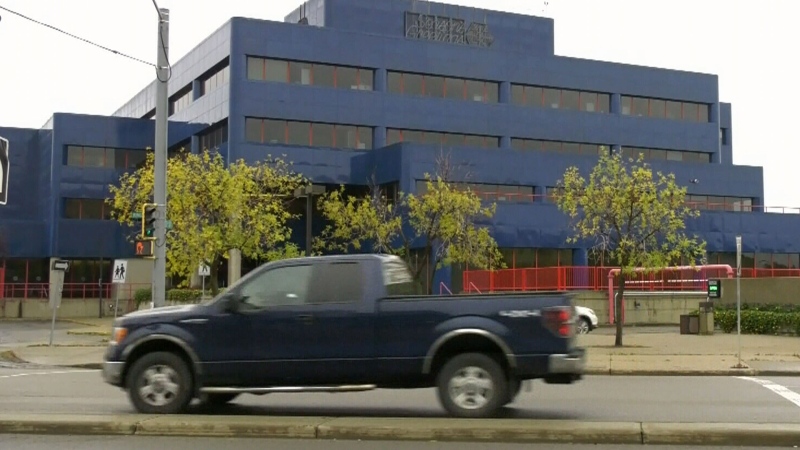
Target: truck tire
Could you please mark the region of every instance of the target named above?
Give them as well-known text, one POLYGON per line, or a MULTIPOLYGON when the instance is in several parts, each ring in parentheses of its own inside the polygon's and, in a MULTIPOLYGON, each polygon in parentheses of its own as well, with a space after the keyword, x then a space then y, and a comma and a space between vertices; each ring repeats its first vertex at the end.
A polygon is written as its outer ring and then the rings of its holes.
POLYGON ((508 395, 506 400, 502 406, 504 406, 513 402, 521 391, 522 383, 518 378, 513 377, 509 379, 508 395))
POLYGON ((509 399, 509 387, 508 376, 498 362, 494 359, 487 355, 478 353, 463 353, 455 356, 445 363, 437 376, 437 383, 439 400, 445 409, 453 416, 465 418, 483 418, 493 416, 509 399))
POLYGON ((126 384, 130 400, 138 412, 148 414, 175 414, 184 411, 192 399, 192 375, 187 365, 181 357, 171 352, 155 352, 144 355, 135 362, 129 371, 126 384))

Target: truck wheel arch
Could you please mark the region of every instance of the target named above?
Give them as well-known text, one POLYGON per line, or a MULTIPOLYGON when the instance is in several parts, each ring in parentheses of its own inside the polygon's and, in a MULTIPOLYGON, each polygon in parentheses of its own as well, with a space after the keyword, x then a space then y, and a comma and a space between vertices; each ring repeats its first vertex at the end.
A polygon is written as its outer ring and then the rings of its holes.
POLYGON ((458 350, 454 353, 459 353, 463 351, 472 352, 484 350, 487 346, 493 350, 493 353, 500 353, 508 367, 512 368, 516 368, 516 359, 510 348, 503 339, 495 334, 483 329, 473 328, 464 328, 451 331, 439 337, 432 345, 427 354, 423 363, 423 374, 430 374, 436 367, 442 364, 441 357, 449 355, 448 347, 454 346, 458 350), (469 344, 479 344, 478 350, 469 344), (460 349, 462 343, 467 345, 464 349, 460 349))
POLYGON ((175 353, 179 356, 184 359, 191 369, 193 377, 196 381, 201 372, 201 365, 199 359, 196 354, 187 343, 183 340, 174 336, 163 334, 154 334, 142 338, 128 345, 122 353, 122 357, 125 362, 125 368, 122 375, 122 379, 125 380, 127 376, 127 372, 136 360, 145 354, 157 351, 169 351, 175 353))

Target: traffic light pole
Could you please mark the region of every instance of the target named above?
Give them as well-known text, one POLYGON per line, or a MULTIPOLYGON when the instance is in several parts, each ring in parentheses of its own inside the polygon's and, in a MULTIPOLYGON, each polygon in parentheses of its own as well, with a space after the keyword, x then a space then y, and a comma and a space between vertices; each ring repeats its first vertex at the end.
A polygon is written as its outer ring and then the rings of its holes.
POLYGON ((168 81, 171 75, 168 60, 169 26, 169 10, 165 8, 159 8, 159 19, 157 43, 158 50, 157 65, 155 133, 154 184, 154 203, 158 204, 155 224, 154 261, 152 288, 152 298, 154 307, 160 307, 165 305, 166 258, 166 217, 167 187, 166 178, 167 156, 168 94, 168 81))

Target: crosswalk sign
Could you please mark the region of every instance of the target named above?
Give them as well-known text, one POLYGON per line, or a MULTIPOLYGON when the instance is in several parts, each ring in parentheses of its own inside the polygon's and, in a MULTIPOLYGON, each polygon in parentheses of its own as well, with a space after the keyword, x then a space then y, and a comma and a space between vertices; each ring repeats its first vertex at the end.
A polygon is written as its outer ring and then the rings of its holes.
POLYGON ((113 265, 112 278, 112 283, 118 284, 126 282, 127 270, 127 260, 115 260, 113 265))

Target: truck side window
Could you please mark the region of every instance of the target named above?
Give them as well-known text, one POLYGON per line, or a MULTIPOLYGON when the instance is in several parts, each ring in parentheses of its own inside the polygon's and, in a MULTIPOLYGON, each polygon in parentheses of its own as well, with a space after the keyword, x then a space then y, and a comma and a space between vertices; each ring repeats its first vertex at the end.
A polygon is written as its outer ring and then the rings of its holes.
POLYGON ((312 284, 311 303, 317 304, 340 303, 354 303, 362 301, 363 284, 362 265, 357 262, 335 262, 333 263, 317 265, 312 284))
POLYGON ((295 265, 275 268, 264 272, 251 279, 241 288, 242 302, 249 309, 261 309, 278 306, 289 306, 306 304, 308 299, 308 287, 311 276, 312 266, 308 265, 295 265))

